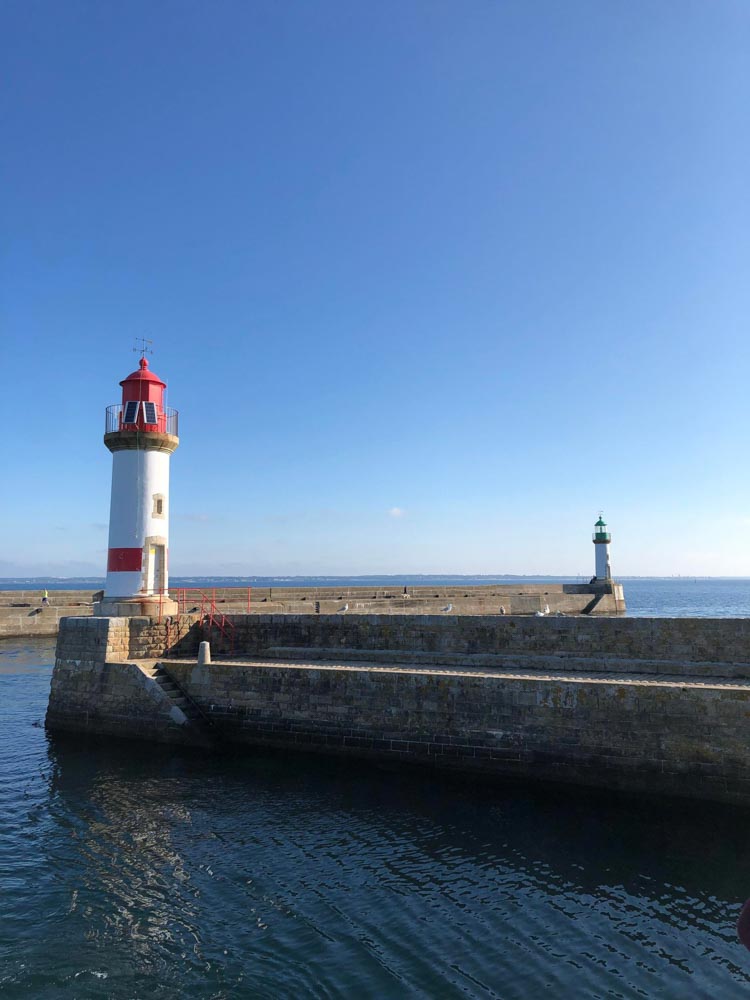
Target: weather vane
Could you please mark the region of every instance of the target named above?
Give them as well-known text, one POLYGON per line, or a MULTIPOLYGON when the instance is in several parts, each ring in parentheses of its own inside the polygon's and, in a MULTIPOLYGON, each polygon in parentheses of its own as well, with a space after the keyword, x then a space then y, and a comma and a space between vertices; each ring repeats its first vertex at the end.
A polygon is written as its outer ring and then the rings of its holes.
POLYGON ((135 337, 136 345, 133 349, 134 352, 140 353, 141 357, 145 357, 148 354, 153 354, 153 350, 148 345, 152 345, 153 341, 145 338, 141 338, 135 337), (137 346, 139 341, 141 346, 137 346))

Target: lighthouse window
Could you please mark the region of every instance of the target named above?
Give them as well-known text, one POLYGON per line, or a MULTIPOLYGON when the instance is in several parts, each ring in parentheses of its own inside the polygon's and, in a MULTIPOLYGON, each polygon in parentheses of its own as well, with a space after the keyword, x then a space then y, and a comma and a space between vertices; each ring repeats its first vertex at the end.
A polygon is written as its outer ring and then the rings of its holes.
POLYGON ((125 405, 123 420, 123 424, 132 424, 136 423, 139 406, 139 401, 128 401, 125 405))
POLYGON ((157 424, 156 409, 156 403, 146 401, 142 404, 144 408, 145 424, 157 424))
POLYGON ((152 516, 157 517, 164 517, 164 496, 160 494, 155 494, 153 497, 153 509, 152 516))

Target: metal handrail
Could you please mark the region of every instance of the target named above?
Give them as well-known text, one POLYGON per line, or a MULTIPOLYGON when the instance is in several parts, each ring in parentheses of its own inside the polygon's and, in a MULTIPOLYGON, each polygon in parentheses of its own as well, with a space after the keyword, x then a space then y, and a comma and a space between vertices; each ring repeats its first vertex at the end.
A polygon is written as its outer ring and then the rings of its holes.
POLYGON ((157 425, 145 424, 142 411, 139 411, 137 423, 131 424, 124 424, 123 419, 126 404, 120 403, 107 406, 105 414, 105 434, 113 433, 124 430, 148 432, 156 426, 157 432, 178 436, 178 421, 179 413, 175 408, 167 407, 157 412, 157 425))
MULTIPOLYGON (((209 588, 205 590, 198 588, 178 588, 176 592, 179 610, 181 614, 199 613, 201 622, 210 637, 212 629, 217 629, 225 639, 229 647, 229 654, 233 655, 235 639, 235 626, 227 616, 217 608, 216 588, 209 588), (195 601, 195 607, 188 609, 188 604, 195 601)), ((247 604, 247 612, 250 613, 252 588, 232 588, 246 596, 247 604)))
POLYGON ((238 604, 245 604, 247 613, 251 613, 252 587, 241 588, 219 588, 222 595, 230 595, 217 597, 217 588, 176 588, 176 598, 179 606, 180 614, 189 613, 188 605, 199 606, 202 615, 207 607, 214 606, 221 603, 238 604), (236 596, 236 600, 232 599, 236 596))

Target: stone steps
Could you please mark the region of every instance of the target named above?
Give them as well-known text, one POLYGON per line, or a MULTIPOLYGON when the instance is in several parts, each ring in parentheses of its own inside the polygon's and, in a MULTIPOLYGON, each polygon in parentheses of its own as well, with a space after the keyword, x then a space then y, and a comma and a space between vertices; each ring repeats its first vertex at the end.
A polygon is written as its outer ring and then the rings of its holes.
POLYGON ((175 682, 161 663, 145 664, 138 664, 141 668, 157 685, 170 700, 174 706, 180 709, 193 727, 207 740, 212 744, 218 743, 218 735, 211 722, 197 705, 184 692, 175 682))

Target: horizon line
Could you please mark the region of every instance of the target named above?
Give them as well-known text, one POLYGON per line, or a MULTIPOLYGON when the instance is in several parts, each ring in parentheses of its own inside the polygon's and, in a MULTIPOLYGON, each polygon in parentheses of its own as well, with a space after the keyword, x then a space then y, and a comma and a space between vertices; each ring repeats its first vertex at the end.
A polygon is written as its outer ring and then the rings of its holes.
MULTIPOLYGON (((175 574, 170 580, 297 580, 314 579, 339 580, 362 579, 360 580, 391 579, 395 580, 416 579, 432 580, 445 578, 464 579, 529 579, 562 580, 587 578, 589 574, 577 574, 453 573, 447 572, 426 574, 412 573, 315 574, 258 574, 250 575, 228 574, 199 574, 195 573, 175 574)), ((750 575, 745 576, 722 574, 718 575, 696 574, 626 574, 611 578, 614 582, 636 580, 750 580, 750 575)), ((19 574, 14 576, 0 577, 0 582, 37 581, 89 581, 104 582, 105 576, 84 575, 72 576, 41 575, 29 576, 19 574)))

